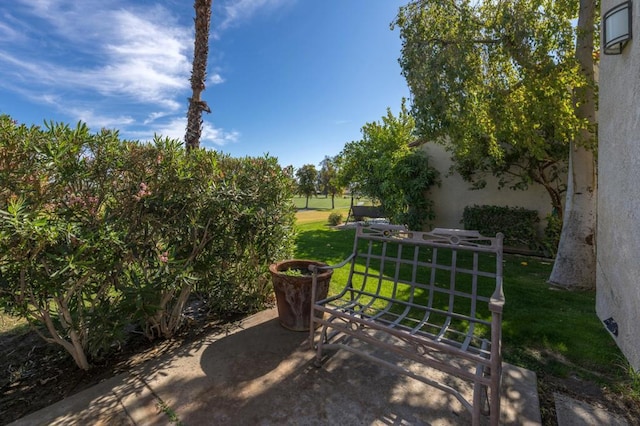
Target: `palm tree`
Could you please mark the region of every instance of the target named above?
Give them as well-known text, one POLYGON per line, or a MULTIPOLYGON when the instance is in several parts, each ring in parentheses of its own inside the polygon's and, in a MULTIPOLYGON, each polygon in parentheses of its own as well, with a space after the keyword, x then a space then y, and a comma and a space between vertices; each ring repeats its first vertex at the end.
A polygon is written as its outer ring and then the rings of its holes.
POLYGON ((211 112, 210 108, 205 101, 201 99, 201 93, 205 90, 205 85, 208 51, 208 43, 210 27, 212 0, 195 0, 194 4, 195 14, 195 32, 193 66, 190 80, 192 91, 192 96, 189 100, 189 106, 187 116, 187 127, 185 137, 185 144, 187 151, 200 146, 200 139, 202 128, 202 111, 211 112))

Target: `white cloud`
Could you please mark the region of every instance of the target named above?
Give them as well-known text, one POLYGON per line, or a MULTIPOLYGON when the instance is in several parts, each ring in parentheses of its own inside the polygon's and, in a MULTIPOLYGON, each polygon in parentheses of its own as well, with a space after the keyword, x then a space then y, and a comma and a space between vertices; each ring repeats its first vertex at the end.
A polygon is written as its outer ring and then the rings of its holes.
POLYGON ((146 118, 142 124, 147 125, 154 122, 159 119, 164 117, 168 115, 168 113, 164 112, 153 112, 148 115, 147 120, 146 118))
POLYGON ((69 114, 75 117, 77 121, 84 121, 92 131, 95 132, 102 128, 113 129, 119 129, 127 125, 131 124, 135 121, 132 117, 123 115, 119 116, 105 115, 96 114, 93 110, 87 109, 78 109, 74 108, 67 111, 69 114))
POLYGON ((214 74, 210 76, 207 76, 207 81, 212 84, 220 84, 224 82, 224 79, 218 74, 214 74))
POLYGON ((270 12, 288 4, 295 2, 295 0, 229 0, 222 6, 223 18, 221 23, 218 28, 214 28, 214 31, 223 31, 230 27, 238 25, 251 19, 259 12, 270 12))
MULTIPOLYGON (((46 42, 34 38, 44 36, 45 28, 40 34, 36 29, 29 40, 9 53, 7 49, 0 48, 0 64, 7 63, 18 70, 19 83, 30 82, 35 92, 50 89, 86 97, 96 93, 109 98, 121 98, 122 103, 145 104, 154 104, 171 111, 179 109, 183 104, 175 100, 179 93, 182 98, 189 85, 189 76, 191 64, 192 26, 180 26, 169 11, 159 6, 136 8, 121 2, 57 0, 28 0, 30 12, 47 23, 48 36, 46 42), (23 52, 33 52, 33 46, 50 43, 55 47, 39 55, 28 55, 23 52)), ((223 82, 221 75, 213 74, 208 81, 213 84, 223 82)))
POLYGON ((8 16, 3 16, 2 18, 4 22, 0 22, 0 41, 7 42, 11 42, 19 39, 23 36, 19 31, 9 25, 7 21, 8 16))
MULTIPOLYGON (((217 128, 205 121, 203 127, 201 137, 201 145, 208 147, 223 146, 228 144, 238 142, 240 135, 240 133, 236 131, 226 131, 223 129, 217 128)), ((156 134, 174 139, 183 140, 185 135, 187 119, 185 118, 176 118, 163 125, 159 125, 155 130, 156 134)), ((144 139, 152 139, 148 136, 140 138, 144 139)))
POLYGON ((212 145, 223 146, 232 143, 237 143, 240 137, 240 133, 236 131, 231 131, 229 132, 219 128, 217 128, 206 122, 203 125, 203 129, 201 137, 201 141, 203 145, 208 146, 212 145))

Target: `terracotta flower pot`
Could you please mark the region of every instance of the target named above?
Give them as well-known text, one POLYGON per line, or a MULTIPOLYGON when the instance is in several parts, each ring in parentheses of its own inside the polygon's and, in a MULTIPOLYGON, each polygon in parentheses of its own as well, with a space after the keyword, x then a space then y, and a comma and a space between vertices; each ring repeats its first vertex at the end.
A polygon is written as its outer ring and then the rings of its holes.
MULTIPOLYGON (((325 264, 317 261, 292 259, 279 262, 270 265, 270 270, 275 293, 280 324, 285 328, 296 331, 309 331, 310 323, 312 283, 312 275, 308 269, 309 265, 327 266, 325 264)), ((316 301, 327 297, 330 282, 333 270, 323 271, 318 275, 316 301)))

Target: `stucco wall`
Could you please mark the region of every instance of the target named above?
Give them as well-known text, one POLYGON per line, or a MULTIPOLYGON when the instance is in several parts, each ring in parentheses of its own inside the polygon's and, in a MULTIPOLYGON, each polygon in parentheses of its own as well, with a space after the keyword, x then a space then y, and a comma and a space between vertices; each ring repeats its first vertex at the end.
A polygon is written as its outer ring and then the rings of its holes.
POLYGON ((546 225, 545 216, 551 212, 551 203, 547 192, 539 185, 533 185, 525 191, 506 188, 498 189, 498 180, 490 176, 487 179, 487 186, 481 190, 470 190, 471 184, 463 180, 461 176, 457 174, 449 176, 449 169, 451 165, 450 153, 446 152, 442 145, 428 142, 421 147, 430 156, 430 164, 439 170, 442 183, 441 188, 435 187, 430 190, 429 197, 434 201, 436 218, 433 222, 435 227, 460 228, 464 227, 461 222, 464 208, 475 204, 480 205, 490 205, 516 207, 522 207, 533 210, 537 210, 541 220, 539 228, 540 233, 546 225))
MULTIPOLYGON (((612 336, 636 370, 640 370, 640 69, 640 43, 632 40, 626 47, 622 54, 614 56, 602 55, 600 60, 599 103, 599 148, 597 262, 597 294, 596 311, 601 320, 613 318, 618 324, 618 337, 612 336)), ((640 1, 633 2, 633 34, 637 39, 640 35, 640 1)), ((602 12, 606 11, 622 1, 602 0, 602 12)))

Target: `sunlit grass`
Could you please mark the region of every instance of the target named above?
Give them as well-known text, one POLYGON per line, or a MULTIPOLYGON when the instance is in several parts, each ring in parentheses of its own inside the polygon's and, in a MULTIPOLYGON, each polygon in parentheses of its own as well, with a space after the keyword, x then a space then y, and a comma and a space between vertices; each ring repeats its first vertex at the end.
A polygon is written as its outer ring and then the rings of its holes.
MULTIPOLYGON (((331 196, 325 197, 323 194, 318 196, 313 196, 309 198, 308 209, 332 211, 331 196)), ((346 209, 348 210, 351 204, 351 197, 336 196, 334 199, 334 208, 339 210, 346 209)), ((294 197, 293 199, 295 207, 298 209, 304 209, 306 204, 306 197, 294 197)), ((360 200, 355 201, 356 202, 360 202, 360 200)))
POLYGON ((321 222, 328 225, 328 219, 331 213, 335 212, 341 214, 343 222, 347 220, 348 213, 348 209, 324 210, 298 210, 296 213, 296 223, 301 224, 317 222, 321 222))
MULTIPOLYGON (((352 200, 350 196, 336 196, 334 199, 333 208, 330 196, 319 195, 310 197, 308 203, 308 208, 305 208, 306 204, 306 197, 294 197, 293 202, 297 210, 296 219, 298 224, 326 221, 327 224, 330 213, 338 213, 342 215, 343 222, 347 220, 352 200)), ((373 205, 371 199, 357 198, 352 202, 357 205, 373 205)))
POLYGON ((9 315, 0 309, 0 334, 10 332, 17 334, 22 330, 27 331, 29 327, 27 321, 23 319, 9 315))

